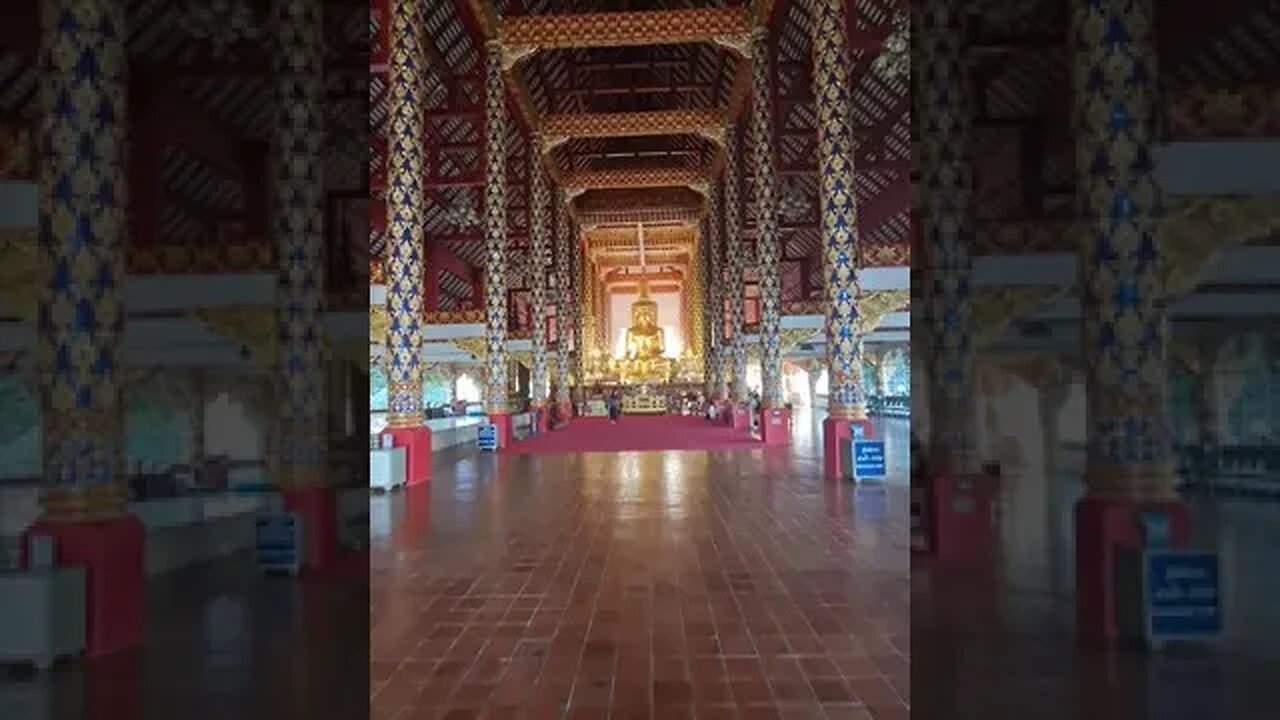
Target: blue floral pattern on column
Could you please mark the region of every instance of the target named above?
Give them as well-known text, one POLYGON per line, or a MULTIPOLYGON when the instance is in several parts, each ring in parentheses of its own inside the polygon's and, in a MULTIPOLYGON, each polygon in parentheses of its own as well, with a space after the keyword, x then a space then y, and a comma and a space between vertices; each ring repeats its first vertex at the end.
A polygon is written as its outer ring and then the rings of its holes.
POLYGON ((530 400, 537 405, 543 403, 548 382, 548 368, 546 350, 546 304, 547 272, 549 268, 550 234, 547 212, 550 199, 547 181, 542 166, 542 158, 537 149, 543 146, 539 141, 534 143, 530 151, 531 219, 532 250, 530 279, 531 285, 531 313, 534 325, 531 336, 532 354, 531 385, 530 400))
POLYGON ((762 404, 766 409, 783 406, 780 323, 781 317, 780 252, 777 223, 776 178, 773 144, 773 99, 768 35, 764 28, 757 28, 753 31, 751 145, 755 176, 754 191, 756 204, 757 244, 760 302, 760 335, 762 346, 762 404))
POLYGON ((574 238, 573 222, 566 194, 560 190, 556 204, 557 234, 555 269, 554 278, 557 307, 557 401, 561 403, 570 403, 569 387, 572 367, 569 350, 573 328, 569 319, 572 314, 572 297, 570 287, 570 269, 574 238))
POLYGON ((424 242, 423 225, 424 123, 422 111, 424 56, 417 3, 393 0, 391 6, 389 89, 390 96, 387 165, 387 191, 388 243, 386 263, 387 306, 390 322, 386 341, 390 372, 388 387, 389 427, 419 427, 423 421, 422 364, 423 324, 424 242))
POLYGON ((40 175, 39 254, 49 274, 41 288, 38 311, 40 390, 43 402, 44 474, 47 485, 45 504, 50 513, 86 511, 114 512, 123 508, 121 371, 117 355, 124 325, 121 293, 126 192, 123 157, 126 141, 126 12, 118 1, 56 0, 43 3, 40 102, 42 120, 40 175))
POLYGON ((748 390, 746 372, 747 358, 744 331, 745 322, 744 291, 746 258, 741 233, 740 169, 738 150, 738 135, 735 126, 731 124, 725 134, 724 200, 725 224, 725 251, 728 261, 728 293, 731 331, 730 342, 730 355, 732 362, 732 398, 734 402, 741 403, 747 400, 748 390))
POLYGON ((858 284, 856 266, 859 259, 853 131, 850 111, 852 83, 846 31, 847 25, 844 0, 814 0, 812 7, 813 76, 818 118, 819 172, 825 283, 827 349, 829 377, 829 413, 830 417, 859 419, 865 417, 865 398, 860 376, 861 359, 858 340, 858 284))
POLYGON ((920 220, 926 245, 925 298, 928 310, 932 367, 930 372, 931 448, 935 463, 964 473, 974 469, 973 429, 975 424, 973 385, 972 306, 973 175, 970 154, 972 113, 963 54, 964 21, 958 0, 918 0, 912 4, 917 28, 912 34, 919 40, 918 82, 912 98, 919 104, 915 113, 922 130, 918 142, 922 182, 920 220))
POLYGON ((1151 0, 1078 0, 1074 6, 1072 34, 1077 136, 1076 162, 1079 214, 1086 232, 1082 245, 1081 293, 1088 402, 1086 481, 1094 493, 1152 497, 1173 495, 1171 429, 1167 409, 1167 320, 1161 276, 1161 193, 1155 178, 1153 152, 1158 88, 1153 31, 1154 14, 1151 0))
POLYGON ((508 331, 506 190, 507 178, 506 158, 507 122, 506 92, 502 71, 502 45, 491 41, 487 46, 485 90, 486 130, 485 239, 486 377, 485 406, 489 414, 506 414, 508 406, 508 358, 507 339, 508 331))
POLYGON ((325 289, 322 162, 324 87, 323 77, 324 45, 322 0, 283 0, 276 5, 277 19, 275 85, 277 103, 275 209, 281 275, 277 298, 281 336, 279 366, 282 382, 279 403, 281 418, 282 483, 292 486, 323 482, 327 442, 325 338, 323 324, 325 289))

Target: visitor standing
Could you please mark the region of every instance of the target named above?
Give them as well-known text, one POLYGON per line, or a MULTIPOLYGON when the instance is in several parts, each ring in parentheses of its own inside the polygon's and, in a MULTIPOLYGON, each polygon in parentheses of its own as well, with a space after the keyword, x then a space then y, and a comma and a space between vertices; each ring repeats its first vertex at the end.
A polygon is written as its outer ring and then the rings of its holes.
POLYGON ((621 413, 621 405, 618 391, 614 390, 609 396, 608 401, 608 412, 611 423, 617 423, 621 413))

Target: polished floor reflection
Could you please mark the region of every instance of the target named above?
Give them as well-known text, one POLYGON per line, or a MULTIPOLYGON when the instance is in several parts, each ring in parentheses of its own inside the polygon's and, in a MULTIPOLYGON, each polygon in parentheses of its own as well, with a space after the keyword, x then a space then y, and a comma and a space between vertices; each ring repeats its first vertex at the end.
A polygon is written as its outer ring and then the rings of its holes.
POLYGON ((288 578, 267 578, 258 573, 250 556, 236 555, 218 563, 160 577, 147 587, 148 635, 144 649, 103 660, 62 664, 49 673, 34 674, 24 669, 0 671, 0 718, 18 720, 224 720, 229 718, 335 720, 367 716, 368 682, 361 669, 367 657, 367 586, 360 580, 301 582, 288 578))
POLYGON ((902 488, 865 488, 820 480, 814 444, 799 437, 796 446, 775 451, 677 452, 439 458, 431 486, 376 499, 371 511, 372 617, 371 677, 374 717, 381 719, 548 718, 672 719, 683 718, 906 718, 909 667, 907 511, 902 488))
MULTIPOLYGON (((988 571, 947 572, 920 568, 913 570, 912 627, 918 650, 913 662, 913 717, 943 720, 1035 717, 1050 720, 1208 720, 1274 717, 1280 698, 1275 669, 1280 664, 1280 614, 1274 599, 1280 596, 1280 575, 1273 570, 1280 544, 1280 503, 1191 498, 1196 547, 1217 550, 1222 561, 1225 632, 1220 641, 1210 646, 1171 647, 1163 654, 1132 650, 1105 652, 1078 647, 1074 629, 1074 568, 1072 507, 1083 491, 1078 468, 1083 459, 1062 448, 1058 468, 1050 481, 1044 473, 1014 472, 1003 479, 999 510, 1000 558, 988 571)), ((1040 458, 1030 453, 1028 466, 1038 466, 1040 458)))

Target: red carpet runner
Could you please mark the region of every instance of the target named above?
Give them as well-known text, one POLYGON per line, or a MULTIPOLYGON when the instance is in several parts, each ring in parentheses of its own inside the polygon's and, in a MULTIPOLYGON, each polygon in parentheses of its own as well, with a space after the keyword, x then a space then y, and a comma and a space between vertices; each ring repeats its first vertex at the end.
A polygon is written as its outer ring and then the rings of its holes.
POLYGON ((734 430, 718 423, 713 423, 699 416, 624 416, 614 425, 605 418, 576 418, 567 427, 518 442, 506 451, 512 454, 529 454, 677 450, 730 450, 762 447, 761 443, 742 430, 734 430))

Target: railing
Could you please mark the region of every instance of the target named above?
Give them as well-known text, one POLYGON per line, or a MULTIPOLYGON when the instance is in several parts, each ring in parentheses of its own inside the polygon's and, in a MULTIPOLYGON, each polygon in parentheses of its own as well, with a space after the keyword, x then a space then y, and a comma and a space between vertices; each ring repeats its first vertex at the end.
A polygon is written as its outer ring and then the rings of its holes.
POLYGON ((1178 452, 1178 469, 1182 489, 1189 492, 1205 493, 1217 496, 1263 499, 1280 499, 1280 446, 1268 445, 1230 445, 1213 448, 1198 446, 1182 446, 1178 452))
POLYGON ((878 415, 886 417, 910 417, 910 408, 911 404, 909 396, 887 396, 883 397, 868 397, 868 412, 873 415, 878 415))

